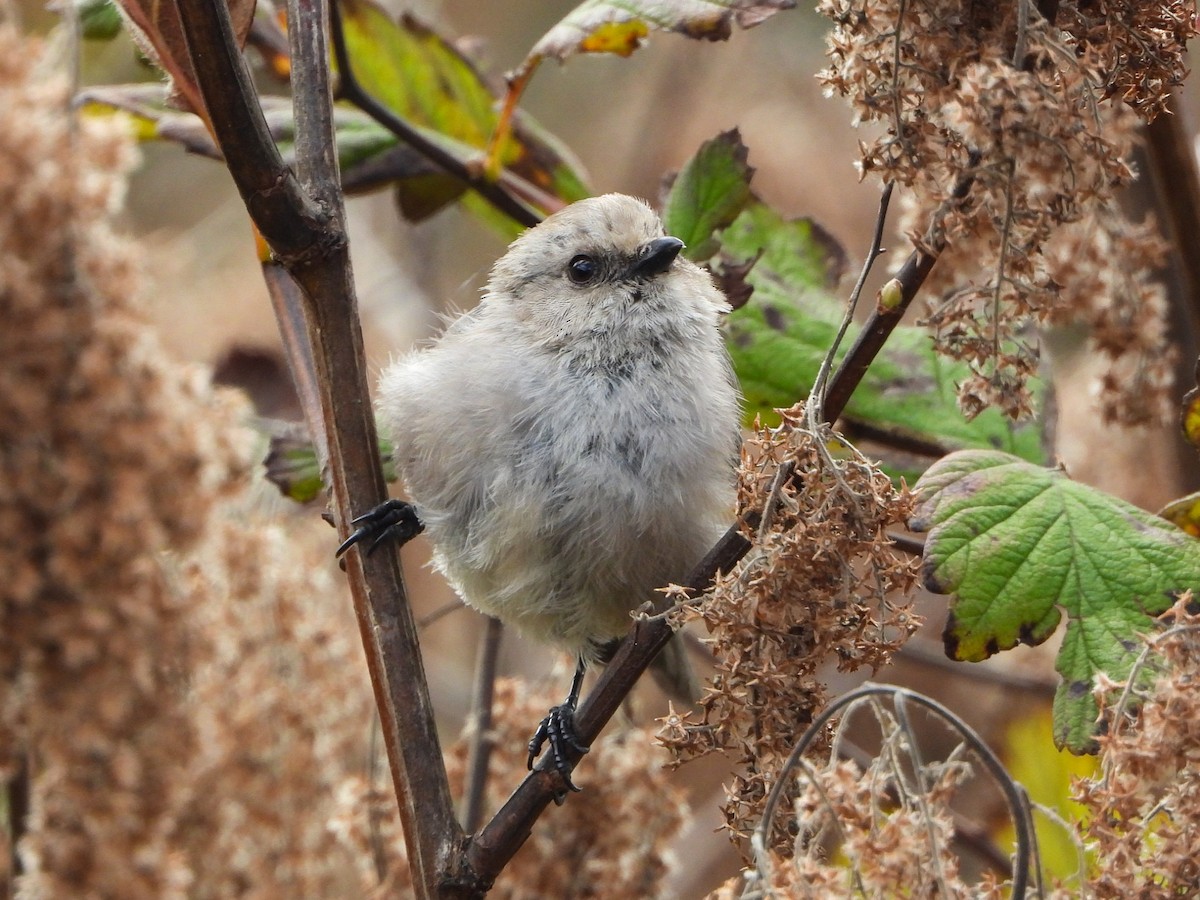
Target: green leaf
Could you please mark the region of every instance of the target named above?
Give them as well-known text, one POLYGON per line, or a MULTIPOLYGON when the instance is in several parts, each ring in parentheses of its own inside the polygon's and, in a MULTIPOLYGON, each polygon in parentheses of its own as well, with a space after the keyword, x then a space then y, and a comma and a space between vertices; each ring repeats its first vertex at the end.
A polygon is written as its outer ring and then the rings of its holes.
POLYGON ((122 20, 116 4, 111 0, 77 0, 76 8, 82 35, 85 39, 105 41, 115 38, 122 31, 122 20))
POLYGON ((263 462, 267 480, 276 486, 282 495, 299 503, 308 503, 319 497, 324 488, 320 467, 315 449, 311 442, 289 435, 272 435, 268 453, 263 462))
POLYGON ((355 78, 367 92, 397 115, 416 125, 432 129, 471 146, 483 147, 491 133, 494 97, 472 65, 456 48, 407 13, 398 21, 386 10, 370 0, 344 0, 341 4, 346 44, 355 78))
POLYGON ((1185 589, 1200 590, 1200 544, 1174 526, 1115 497, 1070 480, 1062 471, 1034 466, 1003 452, 974 450, 952 454, 930 467, 917 485, 922 499, 909 526, 916 531, 929 531, 924 554, 924 580, 930 591, 955 594, 944 636, 948 656, 975 662, 1020 643, 1037 644, 1051 636, 1065 611, 1068 625, 1055 667, 1064 679, 1055 695, 1054 710, 1055 742, 1077 753, 1094 751, 1098 708, 1092 692, 1100 672, 1117 681, 1125 679, 1143 644, 1138 636, 1155 630, 1154 617, 1166 610, 1185 589))
MULTIPOLYGON (((161 85, 136 84, 90 88, 80 92, 79 99, 85 112, 92 115, 110 114, 115 109, 131 116, 139 140, 163 140, 179 144, 190 152, 220 160, 220 154, 202 120, 193 114, 168 107, 166 91, 161 85)), ((435 171, 427 161, 407 148, 400 146, 396 137, 358 110, 339 106, 333 112, 339 159, 348 192, 364 189, 364 177, 361 173, 367 164, 375 166, 374 181, 365 183, 367 188, 399 178, 419 177, 435 171), (398 150, 393 161, 388 161, 389 153, 398 150)), ((290 99, 283 97, 262 97, 261 102, 268 128, 286 162, 294 162, 295 123, 290 99)))
POLYGON ((721 245, 713 235, 731 224, 751 198, 749 183, 755 170, 747 164, 748 150, 742 141, 739 132, 735 127, 704 143, 674 179, 663 208, 663 220, 666 233, 685 241, 685 255, 694 261, 702 261, 712 256, 721 245))
MULTIPOLYGON (((747 421, 759 414, 767 424, 779 421, 773 409, 789 407, 806 396, 842 318, 845 302, 829 295, 844 267, 844 251, 818 226, 808 220, 786 221, 762 203, 752 203, 721 235, 722 255, 748 260, 761 250, 762 256, 746 278, 755 290, 752 300, 729 316, 728 330, 731 355, 746 398, 747 421)), ((955 383, 969 376, 966 366, 936 356, 928 333, 922 328, 902 325, 895 330, 849 402, 843 419, 946 449, 1001 448, 1033 461, 1042 461, 1041 436, 1034 425, 1015 425, 996 410, 986 410, 970 423, 958 411, 955 383)), ((851 344, 858 330, 852 326, 845 345, 851 344)))
MULTIPOLYGON (((343 0, 341 5, 346 43, 355 76, 365 91, 431 139, 452 142, 460 159, 481 156, 497 123, 496 97, 474 65, 451 43, 407 13, 398 20, 372 0, 343 0)), ((541 190, 568 202, 588 196, 588 191, 577 171, 578 166, 561 144, 528 117, 521 116, 501 150, 500 161, 513 172, 541 190)), ((420 185, 421 196, 413 200, 411 207, 428 211, 432 194, 428 180, 420 185)), ((459 192, 446 191, 445 202, 455 199, 459 192)), ((398 184, 403 196, 406 185, 398 184)), ((408 208, 402 195, 401 208, 408 208)))
MULTIPOLYGON (((283 496, 300 503, 308 503, 318 498, 324 489, 320 467, 315 448, 311 441, 291 429, 269 435, 269 450, 263 461, 267 480, 275 486, 283 496)), ((385 480, 393 483, 398 478, 392 456, 394 448, 390 441, 380 438, 379 447, 385 480)))

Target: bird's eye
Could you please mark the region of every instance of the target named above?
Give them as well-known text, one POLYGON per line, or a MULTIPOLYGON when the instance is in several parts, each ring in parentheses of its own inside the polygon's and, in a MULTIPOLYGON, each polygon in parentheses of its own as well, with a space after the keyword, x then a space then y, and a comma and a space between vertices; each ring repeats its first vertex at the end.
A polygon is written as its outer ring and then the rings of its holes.
POLYGON ((594 280, 599 270, 597 263, 591 256, 581 254, 572 258, 567 268, 567 275, 573 283, 581 285, 586 284, 594 280))

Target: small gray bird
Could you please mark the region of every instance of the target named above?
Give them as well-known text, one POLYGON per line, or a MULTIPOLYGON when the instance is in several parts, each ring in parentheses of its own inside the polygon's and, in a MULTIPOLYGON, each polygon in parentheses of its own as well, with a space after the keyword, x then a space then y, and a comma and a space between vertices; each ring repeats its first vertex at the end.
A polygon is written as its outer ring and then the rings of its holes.
POLYGON ((680 582, 722 534, 733 515, 735 462, 740 441, 740 397, 718 325, 729 304, 705 271, 679 256, 683 241, 665 235, 659 218, 644 201, 615 193, 576 202, 518 237, 495 265, 479 307, 457 319, 433 345, 395 360, 381 376, 377 407, 381 430, 395 442, 395 461, 412 502, 391 501, 355 521, 360 526, 338 552, 361 540, 406 539, 425 527, 435 547, 435 564, 469 605, 575 655, 579 662, 569 698, 544 721, 530 745, 530 766, 548 737, 556 765, 572 789, 562 744, 583 752, 571 723, 585 667, 630 628, 631 612, 669 582, 680 582))

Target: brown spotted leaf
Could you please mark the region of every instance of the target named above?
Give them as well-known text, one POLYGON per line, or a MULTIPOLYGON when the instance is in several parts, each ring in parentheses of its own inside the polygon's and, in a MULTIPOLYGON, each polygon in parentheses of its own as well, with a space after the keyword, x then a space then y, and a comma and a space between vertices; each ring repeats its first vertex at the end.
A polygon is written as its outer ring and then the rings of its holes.
POLYGON ((488 149, 488 168, 493 171, 498 164, 499 147, 507 137, 518 102, 530 79, 543 60, 553 57, 561 62, 578 53, 612 53, 623 56, 631 55, 652 30, 673 32, 695 39, 718 41, 729 39, 735 24, 744 29, 754 27, 781 10, 793 8, 796 0, 584 0, 538 40, 520 65, 508 75, 509 87, 494 138, 488 149))
POLYGON ((795 0, 619 0, 588 0, 576 7, 536 43, 521 68, 529 68, 531 60, 549 58, 563 60, 579 52, 604 52, 629 56, 651 29, 679 33, 694 39, 725 40, 731 35, 733 23, 743 28, 753 27, 781 10, 795 7, 795 0))
MULTIPOLYGON (((130 32, 141 51, 167 74, 170 83, 172 100, 175 105, 203 115, 204 107, 195 79, 182 29, 179 10, 174 0, 115 0, 130 27, 130 32)), ((227 0, 235 37, 239 46, 244 45, 254 17, 255 0, 227 0)))
POLYGON ((1200 543, 1170 523, 1103 492, 1070 480, 1062 470, 1040 467, 1000 451, 974 450, 952 453, 928 469, 917 484, 921 501, 909 526, 916 531, 928 531, 924 553, 924 581, 929 590, 954 595, 944 637, 949 657, 976 662, 1019 643, 1038 644, 1050 637, 1065 614, 1068 623, 1055 668, 1064 677, 1053 702, 1056 743, 1078 753, 1093 751, 1099 709, 1092 693, 1100 673, 1116 681, 1124 680, 1143 645, 1140 636, 1156 629, 1154 617, 1168 609, 1178 595, 1189 588, 1200 593, 1200 543))

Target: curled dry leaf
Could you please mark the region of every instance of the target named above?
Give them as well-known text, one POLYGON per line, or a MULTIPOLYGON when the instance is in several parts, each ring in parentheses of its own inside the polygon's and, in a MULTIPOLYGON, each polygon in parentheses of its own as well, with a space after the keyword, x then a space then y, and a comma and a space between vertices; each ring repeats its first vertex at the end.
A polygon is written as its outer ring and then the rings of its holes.
POLYGON ((650 29, 676 32, 695 39, 726 40, 732 32, 732 22, 743 28, 753 27, 783 9, 793 8, 795 0, 636 0, 630 3, 607 0, 588 0, 575 8, 536 43, 518 72, 533 68, 544 58, 553 57, 561 61, 579 52, 603 52, 629 55, 637 48, 650 29))
MULTIPOLYGON (((204 115, 205 108, 196 83, 182 27, 179 10, 174 0, 115 0, 139 49, 166 73, 173 105, 204 115)), ((255 0, 227 0, 235 37, 239 46, 244 45, 254 17, 255 0)))
POLYGON ((488 168, 493 171, 497 165, 497 152, 508 132, 512 115, 527 84, 540 63, 547 58, 555 58, 561 62, 578 53, 615 53, 626 57, 637 49, 650 30, 671 31, 695 39, 717 41, 729 39, 734 22, 743 29, 754 27, 781 10, 793 8, 796 0, 619 0, 584 0, 538 40, 521 64, 508 75, 509 88, 497 127, 488 151, 488 168))

